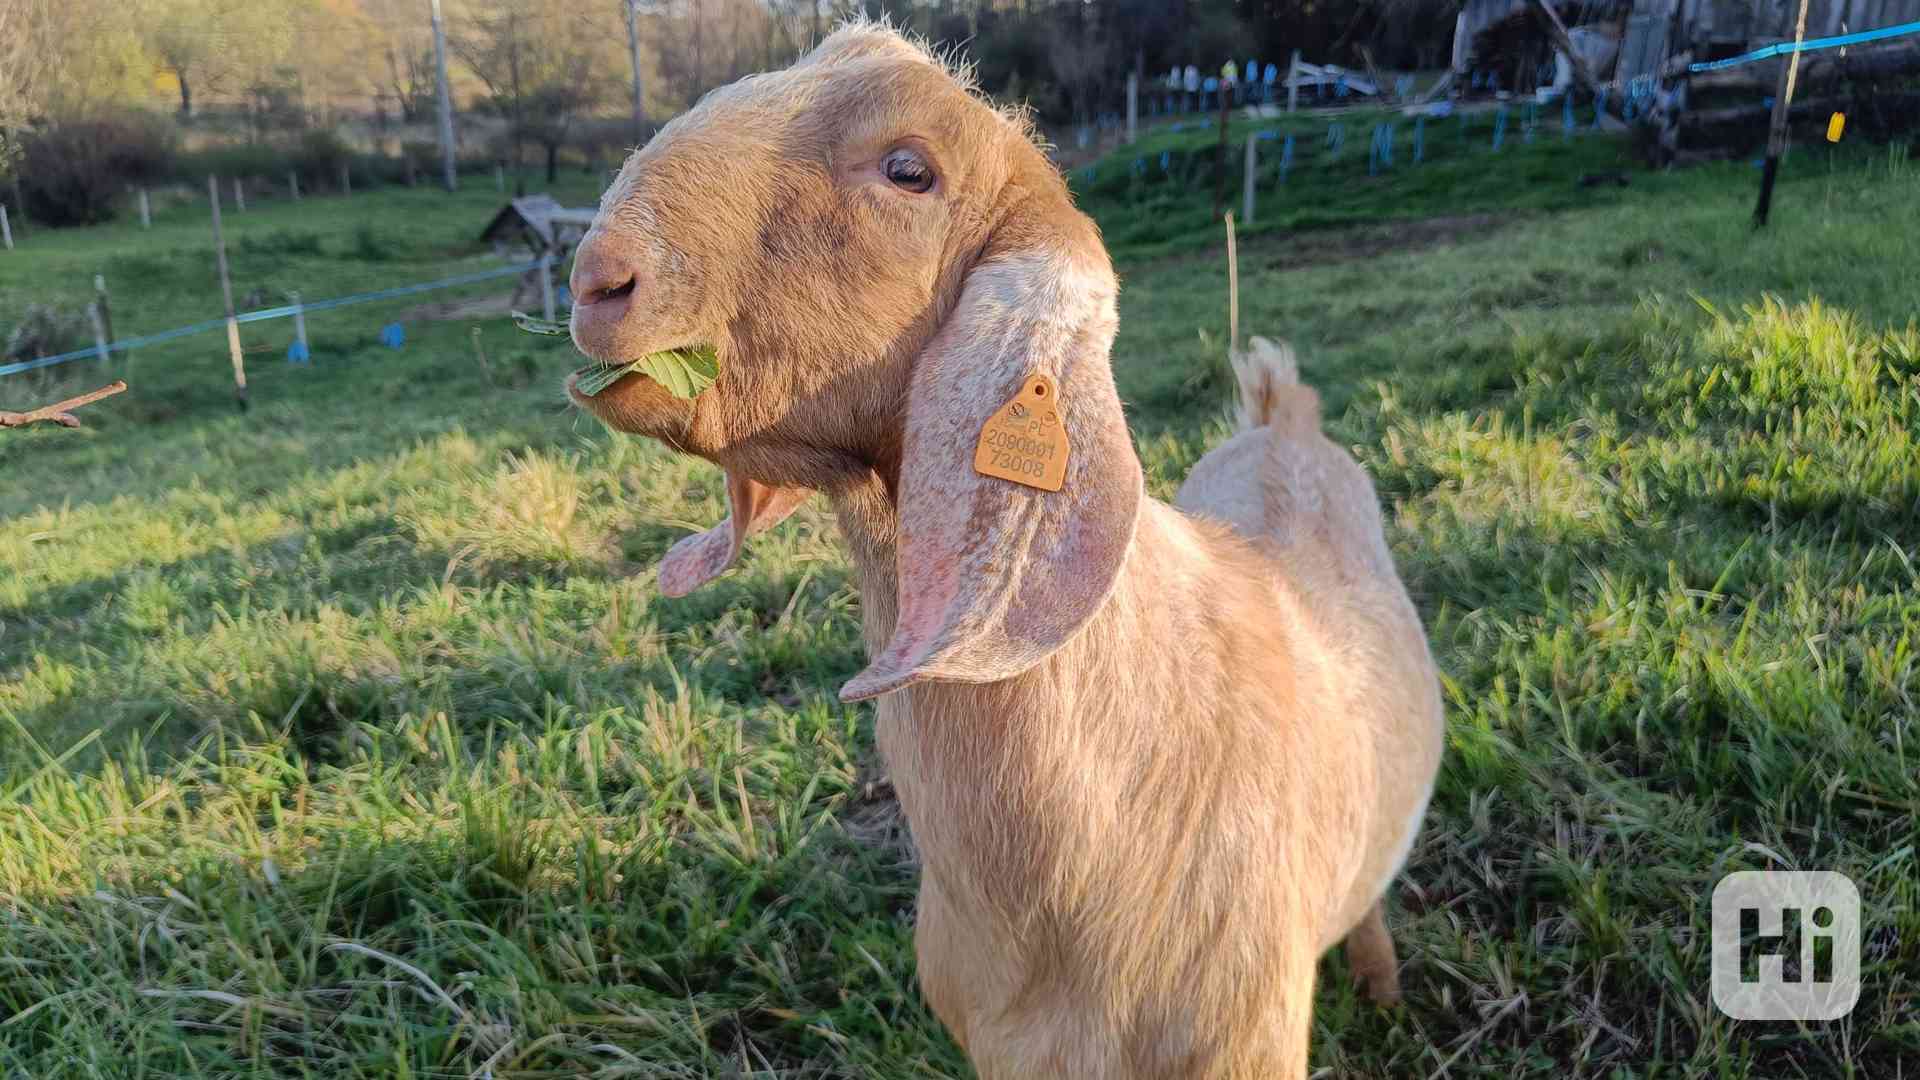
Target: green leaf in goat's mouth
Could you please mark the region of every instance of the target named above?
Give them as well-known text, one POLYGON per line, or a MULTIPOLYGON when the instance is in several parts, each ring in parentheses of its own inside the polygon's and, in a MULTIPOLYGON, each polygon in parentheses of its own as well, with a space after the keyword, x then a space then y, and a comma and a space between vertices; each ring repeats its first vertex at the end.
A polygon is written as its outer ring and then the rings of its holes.
POLYGON ((512 316, 518 328, 525 332, 546 336, 568 336, 570 332, 568 324, 563 321, 548 320, 534 317, 526 313, 513 311, 512 316))
MULTIPOLYGON (((640 373, 660 384, 677 398, 690 401, 717 381, 719 371, 716 351, 710 346, 696 346, 653 353, 625 365, 605 365, 581 374, 574 381, 574 389, 587 398, 596 396, 628 374, 640 373)), ((517 326, 525 332, 546 336, 568 336, 568 323, 537 318, 518 311, 512 313, 517 326)))
POLYGON ((593 397, 629 374, 640 373, 657 382, 677 398, 690 401, 717 381, 719 370, 716 351, 710 345, 655 352, 626 365, 599 368, 576 377, 574 387, 582 396, 593 397))

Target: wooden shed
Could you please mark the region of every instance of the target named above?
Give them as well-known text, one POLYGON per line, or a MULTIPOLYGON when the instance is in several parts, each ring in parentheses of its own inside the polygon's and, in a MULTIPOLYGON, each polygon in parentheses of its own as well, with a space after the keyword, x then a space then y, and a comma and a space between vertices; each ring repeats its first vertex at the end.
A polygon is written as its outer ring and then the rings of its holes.
POLYGON ((500 209, 483 230, 480 240, 491 244, 498 253, 505 254, 518 246, 536 254, 547 252, 563 254, 570 250, 584 234, 595 212, 590 208, 572 209, 563 207, 550 195, 542 193, 514 199, 500 209))

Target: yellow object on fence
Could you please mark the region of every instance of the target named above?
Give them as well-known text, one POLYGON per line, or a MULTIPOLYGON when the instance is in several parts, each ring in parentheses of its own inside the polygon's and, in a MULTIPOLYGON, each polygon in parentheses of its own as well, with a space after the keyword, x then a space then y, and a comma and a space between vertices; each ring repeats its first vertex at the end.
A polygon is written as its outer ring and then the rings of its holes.
POLYGON ((1831 116, 1826 134, 1827 142, 1836 143, 1841 140, 1845 124, 1845 114, 1840 112, 1834 112, 1831 116))

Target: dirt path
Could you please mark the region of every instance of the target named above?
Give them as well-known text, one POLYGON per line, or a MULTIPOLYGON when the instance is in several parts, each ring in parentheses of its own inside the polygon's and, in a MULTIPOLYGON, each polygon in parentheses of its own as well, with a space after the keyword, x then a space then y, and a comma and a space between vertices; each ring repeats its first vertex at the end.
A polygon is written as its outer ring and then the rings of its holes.
MULTIPOLYGON (((506 316, 513 310, 513 294, 502 293, 497 295, 427 303, 409 309, 400 315, 400 321, 449 321, 506 316)), ((534 305, 538 308, 538 297, 534 305)))

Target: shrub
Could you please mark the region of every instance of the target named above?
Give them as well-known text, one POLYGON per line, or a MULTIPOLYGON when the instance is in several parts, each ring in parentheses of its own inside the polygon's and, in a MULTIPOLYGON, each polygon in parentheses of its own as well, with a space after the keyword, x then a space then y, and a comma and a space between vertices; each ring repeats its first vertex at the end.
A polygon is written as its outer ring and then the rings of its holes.
POLYGON ((219 176, 223 182, 223 198, 230 196, 232 178, 270 178, 282 175, 287 167, 284 151, 266 144, 229 144, 208 147, 181 154, 178 160, 177 174, 182 181, 194 185, 197 191, 202 191, 208 175, 219 176))
POLYGON ((0 359, 7 361, 29 360, 70 351, 78 347, 82 339, 82 321, 80 315, 64 313, 50 306, 34 304, 28 306, 18 322, 8 332, 0 359))
POLYGON ((313 187, 323 184, 330 185, 338 183, 341 167, 353 159, 353 150, 336 131, 329 129, 315 129, 304 132, 288 156, 286 164, 298 172, 303 182, 313 187))
POLYGON ((394 253, 391 247, 370 225, 362 224, 355 230, 354 243, 349 253, 354 258, 369 262, 385 262, 393 258, 394 253))
POLYGON ((112 218, 115 201, 128 184, 150 183, 171 173, 175 156, 173 131, 164 121, 131 113, 122 115, 60 121, 30 132, 21 141, 20 177, 26 212, 37 221, 52 226, 95 224, 112 218))
POLYGON ((622 117, 617 119, 603 118, 582 119, 575 122, 572 142, 581 154, 585 168, 592 170, 601 168, 618 169, 631 149, 635 148, 638 135, 630 118, 622 117))

